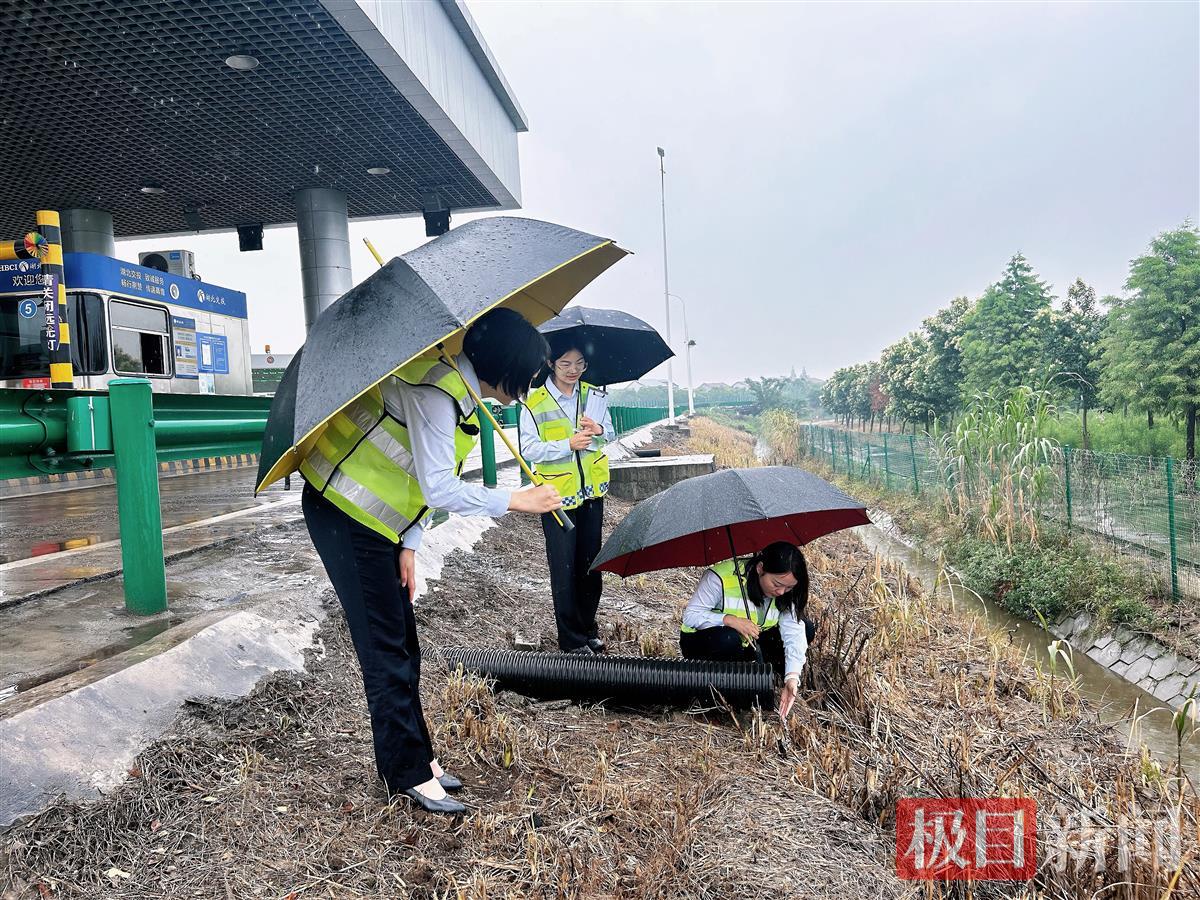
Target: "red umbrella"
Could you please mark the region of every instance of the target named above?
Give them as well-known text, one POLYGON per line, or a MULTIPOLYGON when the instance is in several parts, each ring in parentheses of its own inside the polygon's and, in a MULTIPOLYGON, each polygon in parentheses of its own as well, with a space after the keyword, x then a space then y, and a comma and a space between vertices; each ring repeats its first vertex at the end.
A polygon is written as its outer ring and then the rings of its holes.
POLYGON ((780 540, 801 546, 823 535, 846 528, 871 524, 864 506, 822 478, 798 468, 777 466, 746 469, 729 469, 685 480, 638 504, 611 534, 593 564, 593 570, 613 572, 624 577, 649 571, 688 566, 709 566, 730 558, 755 553, 780 540))

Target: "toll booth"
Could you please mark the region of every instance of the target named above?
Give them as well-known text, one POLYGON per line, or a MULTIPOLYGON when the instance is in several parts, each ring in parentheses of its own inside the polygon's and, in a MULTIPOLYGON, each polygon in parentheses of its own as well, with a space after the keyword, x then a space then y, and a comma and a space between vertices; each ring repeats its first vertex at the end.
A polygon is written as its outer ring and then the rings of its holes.
MULTIPOLYGON (((76 389, 104 389, 113 378, 132 376, 148 377, 155 392, 248 395, 252 392, 246 294, 242 292, 94 253, 65 253, 64 264, 71 352, 76 389)), ((42 283, 38 259, 0 261, 0 388, 50 388, 50 359, 41 307, 42 283)))

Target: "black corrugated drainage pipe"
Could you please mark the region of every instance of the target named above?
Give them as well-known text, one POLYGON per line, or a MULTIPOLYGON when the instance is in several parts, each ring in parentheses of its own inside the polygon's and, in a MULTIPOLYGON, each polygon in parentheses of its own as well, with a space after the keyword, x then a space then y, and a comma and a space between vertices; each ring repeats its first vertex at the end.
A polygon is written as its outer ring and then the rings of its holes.
POLYGON ((773 698, 773 671, 769 664, 700 661, 669 658, 629 657, 604 654, 596 656, 489 648, 446 647, 440 651, 452 672, 461 665, 465 671, 495 680, 500 688, 548 699, 611 700, 623 703, 642 705, 685 704, 694 700, 712 702, 715 690, 732 706, 747 707, 758 701, 761 706, 769 707, 773 698))

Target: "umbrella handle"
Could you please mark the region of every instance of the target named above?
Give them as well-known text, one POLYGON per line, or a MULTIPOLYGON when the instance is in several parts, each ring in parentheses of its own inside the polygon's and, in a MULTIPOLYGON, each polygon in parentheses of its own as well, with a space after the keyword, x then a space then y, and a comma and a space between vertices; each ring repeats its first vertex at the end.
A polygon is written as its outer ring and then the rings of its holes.
MULTIPOLYGON (((462 375, 455 362, 444 353, 441 359, 459 375, 481 414, 485 416, 493 426, 494 432, 498 434, 531 483, 541 485, 545 483, 544 479, 530 468, 501 426, 496 420, 487 404, 483 400, 478 393, 462 375)), ((574 523, 566 516, 560 515, 560 511, 553 511, 552 514, 557 522, 565 531, 569 532, 575 529, 574 523)))

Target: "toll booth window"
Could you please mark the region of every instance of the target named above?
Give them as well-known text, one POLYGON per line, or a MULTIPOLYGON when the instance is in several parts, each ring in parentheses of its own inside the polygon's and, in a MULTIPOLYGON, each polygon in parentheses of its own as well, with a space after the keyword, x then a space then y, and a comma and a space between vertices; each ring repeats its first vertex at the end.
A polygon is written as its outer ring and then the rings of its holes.
POLYGON ((168 316, 165 308, 153 307, 113 300, 109 306, 110 324, 114 369, 120 373, 170 376, 169 335, 168 316))
POLYGON ((103 301, 100 295, 92 293, 69 293, 68 298, 68 310, 71 340, 72 362, 75 373, 81 375, 97 375, 106 373, 108 369, 105 325, 104 320, 103 301))
POLYGON ((49 354, 45 339, 45 325, 40 295, 24 297, 0 297, 0 379, 35 377, 46 377, 49 373, 49 354))

